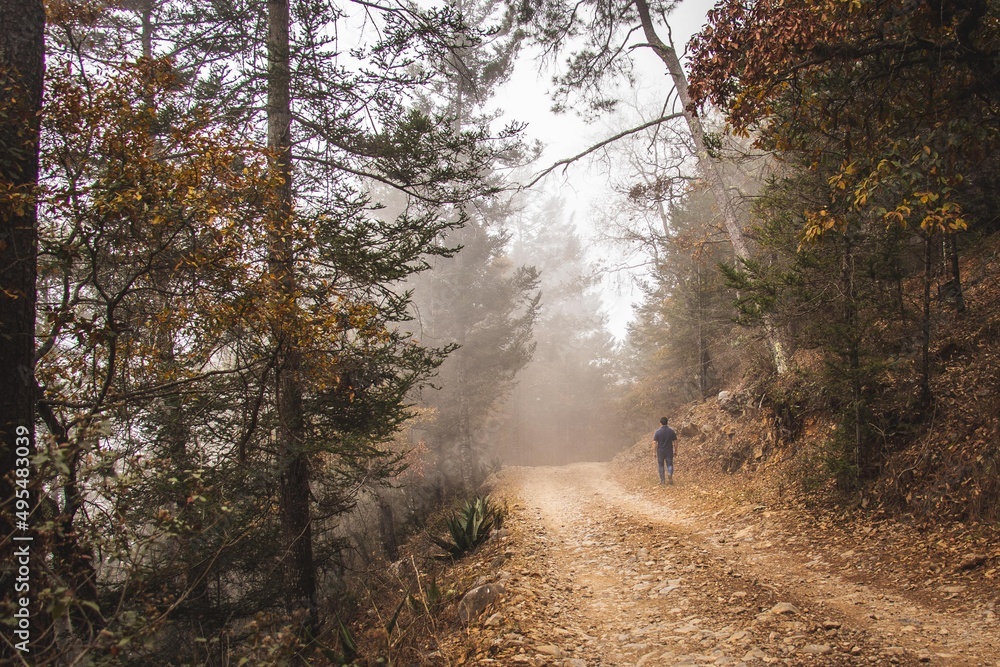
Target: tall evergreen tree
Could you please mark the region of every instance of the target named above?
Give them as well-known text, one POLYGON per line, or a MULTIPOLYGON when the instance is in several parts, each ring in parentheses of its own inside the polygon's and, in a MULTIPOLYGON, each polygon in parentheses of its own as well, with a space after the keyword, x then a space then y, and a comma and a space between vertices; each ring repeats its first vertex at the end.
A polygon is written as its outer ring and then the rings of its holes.
POLYGON ((424 341, 457 346, 442 366, 433 392, 424 392, 423 401, 435 410, 436 418, 427 428, 430 442, 436 456, 442 481, 447 488, 469 489, 481 482, 481 468, 488 456, 495 455, 491 436, 498 428, 497 413, 516 381, 516 376, 531 358, 534 349, 533 328, 538 310, 538 273, 534 267, 513 265, 508 255, 509 233, 471 220, 464 228, 448 237, 449 242, 459 243, 462 249, 457 258, 439 261, 417 289, 424 341))
MULTIPOLYGON (((437 261, 433 271, 416 286, 424 339, 456 347, 441 368, 437 383, 441 389, 423 394, 422 399, 437 415, 427 429, 438 464, 440 479, 445 488, 469 490, 480 482, 483 460, 494 447, 489 435, 496 427, 496 413, 513 386, 516 376, 533 355, 532 330, 538 307, 538 272, 531 266, 513 266, 508 255, 510 206, 508 201, 469 198, 459 208, 459 213, 467 219, 463 228, 449 233, 445 242, 462 249, 455 259, 437 261)), ((466 37, 456 41, 438 65, 446 75, 435 90, 440 97, 438 103, 453 119, 458 132, 495 119, 498 114, 484 115, 483 108, 498 86, 509 78, 524 34, 515 29, 516 8, 500 2, 459 2, 456 6, 464 20, 480 29, 482 36, 475 41, 466 37)), ((521 157, 520 149, 505 156, 509 162, 521 157)), ((499 183, 493 170, 483 174, 499 183)))
POLYGON ((670 233, 660 239, 655 264, 643 282, 643 299, 636 312, 635 321, 630 325, 625 349, 626 363, 634 383, 624 395, 621 404, 626 410, 626 420, 641 432, 647 431, 650 415, 672 411, 687 402, 707 397, 738 376, 740 369, 735 360, 737 354, 733 320, 732 293, 725 284, 720 267, 732 264, 732 254, 713 231, 714 202, 702 191, 695 190, 667 206, 670 233))
POLYGON ((622 444, 622 434, 613 411, 617 380, 614 365, 615 349, 601 310, 602 303, 596 290, 597 277, 585 258, 582 244, 572 220, 566 216, 563 200, 551 198, 533 206, 528 206, 517 215, 512 251, 513 260, 535 265, 540 270, 542 302, 535 328, 536 350, 531 362, 521 374, 509 401, 508 416, 511 422, 502 435, 502 458, 511 463, 558 463, 609 458, 622 444))

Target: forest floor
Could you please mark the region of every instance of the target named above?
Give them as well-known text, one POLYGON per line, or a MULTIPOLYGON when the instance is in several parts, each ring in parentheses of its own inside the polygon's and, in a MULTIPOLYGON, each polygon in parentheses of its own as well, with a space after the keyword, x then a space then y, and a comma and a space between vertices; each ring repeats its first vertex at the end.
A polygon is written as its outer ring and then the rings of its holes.
POLYGON ((503 595, 462 630, 439 637, 436 653, 449 664, 557 666, 561 667, 739 665, 958 665, 1000 667, 1000 596, 996 574, 1000 545, 970 536, 959 544, 937 540, 932 529, 918 535, 875 522, 839 521, 834 517, 754 502, 739 496, 739 485, 719 486, 685 474, 680 455, 674 486, 659 487, 653 455, 641 443, 615 463, 581 463, 559 467, 505 468, 494 482, 492 493, 508 505, 509 515, 499 536, 458 569, 502 585, 503 595))

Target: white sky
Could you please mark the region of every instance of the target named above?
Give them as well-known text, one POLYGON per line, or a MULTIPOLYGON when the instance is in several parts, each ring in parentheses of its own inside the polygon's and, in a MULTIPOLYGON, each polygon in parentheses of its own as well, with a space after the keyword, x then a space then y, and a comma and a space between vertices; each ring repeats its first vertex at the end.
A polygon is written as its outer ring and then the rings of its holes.
MULTIPOLYGON (((497 105, 506 111, 508 118, 529 123, 526 132, 529 140, 540 139, 546 148, 533 172, 537 172, 559 160, 575 155, 615 132, 611 130, 610 121, 589 125, 572 113, 556 115, 551 112, 552 101, 548 94, 552 87, 552 73, 532 58, 524 57, 518 62, 512 80, 497 93, 497 105)), ((570 204, 581 236, 595 258, 608 251, 593 244, 592 204, 610 194, 607 176, 600 168, 592 168, 587 160, 582 160, 564 172, 560 168, 535 187, 547 193, 558 194, 570 204)), ((678 50, 682 51, 692 35, 699 31, 715 0, 684 0, 669 16, 674 42, 678 50)), ((618 339, 624 336, 626 325, 631 318, 633 301, 639 297, 630 290, 613 287, 614 280, 607 279, 603 297, 611 331, 618 339)), ((641 70, 638 81, 655 94, 658 80, 662 82, 664 96, 669 90, 669 79, 662 64, 648 49, 637 51, 641 70)))

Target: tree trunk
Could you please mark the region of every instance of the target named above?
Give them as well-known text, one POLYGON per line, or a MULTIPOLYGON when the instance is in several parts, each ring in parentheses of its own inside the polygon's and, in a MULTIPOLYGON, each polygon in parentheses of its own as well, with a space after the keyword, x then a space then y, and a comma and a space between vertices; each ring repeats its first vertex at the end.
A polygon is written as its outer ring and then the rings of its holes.
MULTIPOLYGON (((856 298, 854 244, 849 232, 844 234, 844 250, 842 262, 841 289, 844 296, 842 315, 847 348, 845 354, 851 391, 851 402, 853 429, 853 445, 850 461, 860 475, 866 466, 867 454, 862 431, 862 411, 864 398, 862 394, 861 376, 860 335, 858 331, 857 302, 856 298)), ((856 483, 856 479, 845 480, 851 487, 856 483)))
POLYGON ((83 494, 77 479, 83 453, 79 444, 72 445, 66 428, 58 418, 51 406, 41 399, 42 389, 35 388, 40 399, 37 403, 39 417, 55 441, 56 447, 70 453, 67 463, 66 478, 62 489, 63 507, 54 509, 58 514, 54 525, 52 550, 55 569, 70 585, 77 600, 88 604, 80 604, 70 611, 70 619, 76 626, 77 636, 93 637, 105 627, 104 618, 98 606, 97 572, 94 568, 95 559, 92 547, 78 539, 75 520, 84 503, 83 494))
POLYGON ((154 4, 153 0, 147 0, 139 9, 141 24, 141 40, 143 57, 147 59, 152 59, 153 55, 153 32, 152 13, 154 8, 154 4))
POLYGON ((275 179, 275 193, 269 224, 269 266, 276 298, 273 333, 276 349, 276 390, 280 485, 280 517, 284 549, 284 587, 287 604, 292 611, 307 610, 304 631, 308 637, 317 628, 319 621, 316 594, 316 579, 311 531, 310 488, 310 468, 304 441, 304 422, 301 379, 301 356, 295 331, 296 294, 297 288, 292 244, 293 198, 292 179, 290 63, 289 37, 290 17, 288 0, 268 0, 268 99, 267 103, 268 147, 271 152, 271 169, 275 179))
POLYGON ((697 309, 699 385, 699 398, 706 398, 710 389, 709 374, 711 363, 705 324, 706 318, 704 302, 705 298, 705 289, 703 276, 704 268, 700 261, 697 268, 698 289, 697 294, 697 309))
POLYGON ((39 119, 44 83, 44 40, 45 14, 42 1, 12 0, 0 4, 0 142, 0 344, 0 376, 5 380, 0 396, 0 561, 4 565, 0 581, 2 601, 12 603, 11 611, 20 611, 19 599, 29 600, 30 638, 8 631, 0 655, 15 656, 11 644, 20 644, 36 657, 44 651, 42 631, 46 623, 37 607, 37 592, 44 587, 37 564, 44 556, 44 546, 33 542, 33 523, 40 520, 31 515, 38 501, 38 483, 28 462, 35 453, 34 425, 36 392, 34 375, 37 250, 37 212, 35 198, 39 167, 39 119), (13 554, 25 551, 30 574, 24 578, 18 566, 24 562, 13 554), (30 582, 30 593, 15 594, 15 584, 30 582))
POLYGON ((394 515, 391 505, 385 499, 380 496, 376 496, 376 500, 379 512, 379 528, 380 538, 383 554, 388 561, 395 561, 399 559, 399 545, 398 541, 394 515))
MULTIPOLYGON (((664 64, 671 78, 683 109, 683 113, 694 143, 700 168, 712 191, 715 200, 722 214, 725 227, 736 257, 744 261, 750 258, 749 247, 733 206, 733 199, 729 193, 720 162, 711 156, 706 144, 704 128, 691 100, 685 73, 674 48, 661 40, 655 29, 647 0, 634 0, 645 38, 654 51, 664 64)), ((777 372, 782 375, 787 369, 786 355, 778 331, 769 318, 764 317, 764 326, 777 372)))
POLYGON ((933 237, 928 231, 925 241, 922 306, 921 339, 921 367, 919 383, 920 393, 920 406, 925 409, 930 407, 932 400, 932 394, 930 386, 930 356, 929 352, 931 333, 931 287, 933 280, 933 237))
MULTIPOLYGON (((191 541, 204 531, 201 513, 188 499, 195 494, 195 484, 189 476, 189 471, 192 466, 191 433, 185 418, 184 402, 181 393, 171 393, 162 398, 160 436, 163 452, 169 457, 171 469, 184 480, 174 497, 178 517, 187 528, 183 533, 177 535, 184 571, 178 573, 182 578, 188 606, 201 614, 208 614, 210 607, 208 580, 208 560, 203 561, 205 554, 189 546, 191 541)), ((174 348, 176 332, 164 324, 157 333, 156 337, 160 360, 165 372, 169 375, 178 369, 174 348)), ((163 304, 165 308, 169 308, 169 301, 163 304)))
POLYGON ((960 264, 957 243, 957 233, 946 233, 945 239, 946 247, 950 268, 950 277, 946 296, 948 301, 951 303, 957 313, 961 313, 965 311, 965 305, 961 277, 960 264))
MULTIPOLYGON (((457 355, 457 367, 456 386, 459 403, 458 443, 459 473, 459 489, 463 496, 469 494, 475 487, 473 464, 473 451, 471 439, 471 427, 468 394, 466 388, 467 381, 466 349, 459 348, 457 355)), ((463 327, 459 341, 460 345, 465 346, 465 328, 463 327)))

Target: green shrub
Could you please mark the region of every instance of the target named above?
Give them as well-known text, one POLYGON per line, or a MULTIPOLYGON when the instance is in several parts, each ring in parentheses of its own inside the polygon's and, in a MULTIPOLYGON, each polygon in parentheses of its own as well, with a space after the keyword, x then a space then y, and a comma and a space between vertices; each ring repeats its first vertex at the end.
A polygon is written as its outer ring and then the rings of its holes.
POLYGON ((466 500, 462 508, 445 520, 450 535, 446 538, 430 536, 430 539, 447 553, 446 557, 457 558, 473 550, 486 540, 492 530, 501 528, 505 513, 504 509, 492 501, 489 496, 478 496, 470 500, 466 500))

